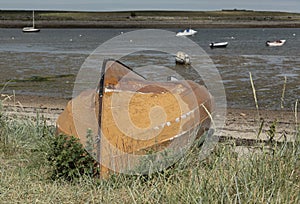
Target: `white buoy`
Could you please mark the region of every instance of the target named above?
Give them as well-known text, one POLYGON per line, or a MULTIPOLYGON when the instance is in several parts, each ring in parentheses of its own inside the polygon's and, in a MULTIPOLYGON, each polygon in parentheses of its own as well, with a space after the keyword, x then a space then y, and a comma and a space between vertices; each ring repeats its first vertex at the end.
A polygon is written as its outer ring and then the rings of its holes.
POLYGON ((167 79, 169 81, 179 81, 176 77, 172 76, 168 76, 167 79))
POLYGON ((74 39, 70 39, 71 43, 73 40, 74 39))
POLYGON ((293 36, 296 36, 295 32, 294 34, 293 32, 293 36))

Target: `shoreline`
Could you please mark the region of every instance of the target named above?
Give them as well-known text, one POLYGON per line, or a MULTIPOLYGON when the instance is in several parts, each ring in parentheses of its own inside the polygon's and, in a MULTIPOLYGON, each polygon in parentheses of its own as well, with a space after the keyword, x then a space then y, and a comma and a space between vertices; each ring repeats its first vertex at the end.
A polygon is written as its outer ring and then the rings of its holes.
MULTIPOLYGON (((184 28, 188 26, 195 28, 300 28, 300 21, 286 21, 282 22, 274 21, 261 22, 253 21, 208 21, 200 20, 188 21, 184 20, 176 21, 153 21, 149 20, 145 21, 128 21, 124 20, 116 21, 94 21, 37 21, 35 24, 37 28, 87 28, 112 28, 119 29, 124 28, 141 29, 146 28, 150 29, 177 28, 184 28)), ((12 20, 0 20, 0 28, 21 28, 30 25, 30 21, 12 20)))
MULTIPOLYGON (((269 132, 274 124, 275 124, 274 140, 279 141, 295 141, 296 130, 299 125, 300 111, 296 115, 294 111, 278 110, 259 110, 259 115, 256 109, 249 109, 227 108, 226 119, 225 123, 223 127, 217 127, 218 131, 217 135, 221 138, 239 138, 253 140, 257 140, 257 136, 261 127, 260 139, 267 141, 269 138, 269 132)), ((0 99, 2 102, 4 113, 14 118, 32 118, 34 121, 38 115, 43 117, 46 121, 48 125, 54 125, 58 117, 63 111, 67 104, 69 99, 40 96, 25 96, 27 95, 9 96, 1 95, 0 99)))

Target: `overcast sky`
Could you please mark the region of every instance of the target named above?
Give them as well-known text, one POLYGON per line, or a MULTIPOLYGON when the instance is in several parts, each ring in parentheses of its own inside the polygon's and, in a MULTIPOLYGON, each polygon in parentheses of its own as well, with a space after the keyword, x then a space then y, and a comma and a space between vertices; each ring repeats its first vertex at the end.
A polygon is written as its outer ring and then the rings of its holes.
POLYGON ((66 10, 89 11, 108 11, 131 10, 205 10, 238 9, 244 9, 278 11, 291 11, 300 13, 300 0, 167 0, 169 1, 163 0, 0 0, 0 9, 15 9, 38 10, 66 10))

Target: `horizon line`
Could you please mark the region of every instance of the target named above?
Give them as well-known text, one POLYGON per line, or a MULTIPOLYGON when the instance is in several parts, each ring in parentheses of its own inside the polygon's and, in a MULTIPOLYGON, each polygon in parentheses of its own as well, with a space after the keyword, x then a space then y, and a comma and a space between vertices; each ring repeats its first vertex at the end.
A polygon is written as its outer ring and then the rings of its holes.
POLYGON ((169 10, 163 9, 148 9, 150 10, 145 9, 141 9, 123 10, 79 10, 71 9, 67 10, 61 9, 0 9, 0 11, 45 11, 49 11, 70 12, 152 12, 150 11, 155 12, 204 12, 223 11, 227 11, 232 12, 236 11, 247 12, 269 12, 288 13, 295 13, 300 14, 300 12, 292 11, 272 10, 264 10, 244 9, 240 9, 236 8, 232 9, 231 8, 225 9, 227 8, 223 9, 219 9, 213 10, 215 9, 209 10, 197 10, 187 9, 183 10, 177 9, 167 9, 169 10))

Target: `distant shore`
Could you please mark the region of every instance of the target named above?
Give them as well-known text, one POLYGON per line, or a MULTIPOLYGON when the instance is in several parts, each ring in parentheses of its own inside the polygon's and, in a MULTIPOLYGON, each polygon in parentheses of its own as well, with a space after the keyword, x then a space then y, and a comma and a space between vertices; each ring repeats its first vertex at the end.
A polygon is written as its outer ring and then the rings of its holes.
MULTIPOLYGON (((59 11, 35 11, 35 25, 39 28, 184 28, 188 27, 199 28, 275 28, 281 27, 290 28, 300 28, 300 13, 275 12, 240 10, 224 10, 220 11, 138 11, 106 12, 81 12, 59 11)), ((20 28, 32 25, 32 11, 2 11, 0 13, 0 28, 20 28)))
MULTIPOLYGON (((179 22, 167 21, 162 22, 150 21, 143 22, 129 21, 40 21, 35 24, 37 28, 153 28, 185 28, 189 27, 198 28, 300 28, 300 22, 257 22, 232 22, 224 21, 216 22, 194 21, 189 22, 183 21, 179 22)), ((29 24, 31 23, 17 20, 12 21, 10 20, 8 21, 0 21, 0 28, 20 28, 31 25, 29 24)))

